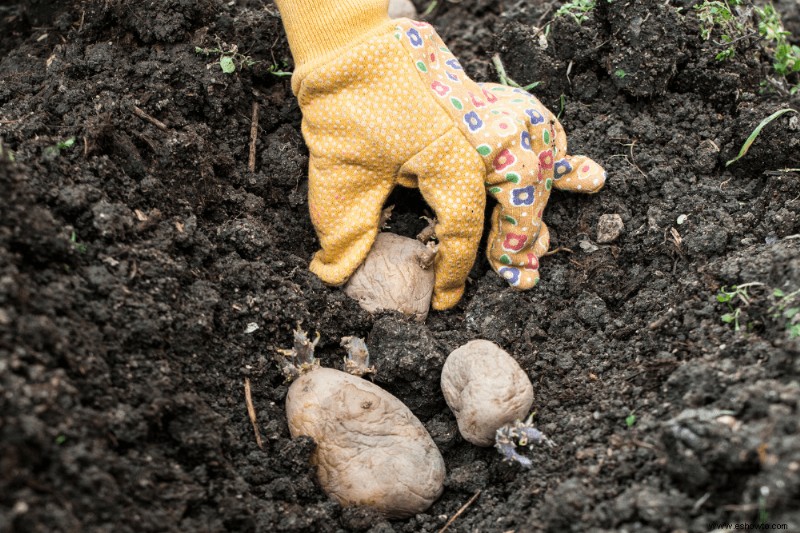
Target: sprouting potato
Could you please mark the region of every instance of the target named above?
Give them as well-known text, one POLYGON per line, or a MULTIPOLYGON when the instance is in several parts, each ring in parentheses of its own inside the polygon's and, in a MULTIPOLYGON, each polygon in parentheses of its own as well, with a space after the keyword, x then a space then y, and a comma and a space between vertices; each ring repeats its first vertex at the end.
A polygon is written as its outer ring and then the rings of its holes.
MULTIPOLYGON (((373 383, 338 370, 320 367, 312 355, 317 341, 310 341, 302 331, 295 331, 295 349, 281 351, 290 361, 282 360, 289 375, 299 375, 289 389, 286 402, 287 419, 292 437, 307 436, 313 438, 317 445, 312 457, 321 487, 332 498, 344 506, 371 506, 390 518, 404 518, 425 511, 442 493, 445 470, 443 458, 423 425, 402 402, 373 383)), ((345 368, 353 368, 358 374, 373 371, 362 339, 347 337, 342 340, 349 353, 345 368)))
POLYGON ((479 446, 489 446, 495 444, 496 431, 503 426, 526 418, 533 401, 533 387, 527 375, 513 358, 494 343, 484 340, 473 340, 453 351, 446 360, 441 374, 441 385, 447 404, 455 414, 460 432, 467 441, 479 446))
POLYGON ((365 261, 353 275, 344 287, 344 293, 359 302, 361 307, 370 312, 382 310, 396 310, 406 315, 415 317, 419 321, 424 321, 428 314, 434 283, 434 271, 432 267, 435 252, 429 247, 416 240, 389 233, 379 233, 365 261))
POLYGON ((334 369, 319 368, 300 377, 290 388, 286 405, 290 430, 293 437, 304 435, 312 437, 317 445, 313 458, 320 484, 328 495, 344 506, 363 505, 374 507, 390 518, 404 518, 426 510, 441 494, 445 471, 443 459, 423 425, 398 399, 374 384, 334 369))

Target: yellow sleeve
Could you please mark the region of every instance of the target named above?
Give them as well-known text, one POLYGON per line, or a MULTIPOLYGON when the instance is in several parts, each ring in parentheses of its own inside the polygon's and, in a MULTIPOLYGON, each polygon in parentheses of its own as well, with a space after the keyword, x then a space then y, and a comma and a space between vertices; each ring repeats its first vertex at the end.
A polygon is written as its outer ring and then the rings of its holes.
POLYGON ((388 14, 388 0, 275 0, 283 21, 296 67, 301 68, 313 63, 318 63, 335 56, 336 51, 346 48, 390 21, 388 14))

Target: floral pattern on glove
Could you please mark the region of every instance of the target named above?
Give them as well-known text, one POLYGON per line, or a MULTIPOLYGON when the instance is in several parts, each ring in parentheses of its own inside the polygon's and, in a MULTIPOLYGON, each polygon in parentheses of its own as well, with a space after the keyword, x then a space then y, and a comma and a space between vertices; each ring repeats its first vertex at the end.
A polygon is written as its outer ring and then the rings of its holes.
POLYGON ((472 111, 464 115, 464 122, 468 125, 470 132, 477 132, 483 127, 484 123, 481 119, 477 112, 472 111))
POLYGON ((498 172, 502 171, 514 165, 517 160, 513 153, 508 149, 503 149, 496 157, 493 162, 494 171, 498 172))
POLYGON ((530 186, 513 189, 511 192, 511 205, 519 207, 520 206, 529 206, 533 205, 535 194, 535 188, 531 184, 530 186))
POLYGON ((394 29, 407 35, 413 58, 422 77, 446 110, 461 123, 460 127, 486 164, 487 175, 484 181, 487 191, 497 199, 487 251, 491 265, 509 284, 520 289, 532 288, 539 280, 539 255, 548 249, 549 240, 542 214, 553 187, 597 190, 605 180, 605 173, 595 163, 574 165, 566 155, 566 140, 557 118, 526 90, 489 83, 476 83, 465 76, 461 65, 428 24, 404 21, 394 29))
POLYGON ((554 179, 560 179, 565 175, 570 173, 573 169, 571 165, 568 160, 564 158, 555 163, 554 172, 554 179))
POLYGON ((544 122, 544 117, 541 112, 533 108, 525 109, 525 114, 529 117, 531 125, 536 125, 540 124, 544 122))
POLYGON ((535 254, 531 253, 526 254, 526 259, 525 268, 528 270, 539 270, 539 261, 535 254))
POLYGON ((528 240, 528 236, 523 234, 516 234, 510 232, 506 234, 506 237, 503 243, 503 249, 507 251, 517 252, 523 249, 527 240, 528 240))
POLYGON ((531 143, 531 137, 528 131, 524 130, 526 131, 522 131, 520 138, 520 145, 523 150, 528 150, 528 151, 532 150, 531 143))
POLYGON ((449 86, 442 83, 438 81, 431 82, 431 88, 438 96, 443 97, 447 95, 447 94, 451 92, 451 88, 449 86))
POLYGON ((411 27, 406 33, 409 39, 410 44, 415 48, 419 48, 423 46, 424 43, 422 38, 417 30, 411 27))
POLYGON ((520 278, 520 269, 513 267, 503 267, 498 270, 498 272, 510 285, 515 286, 519 284, 520 278))

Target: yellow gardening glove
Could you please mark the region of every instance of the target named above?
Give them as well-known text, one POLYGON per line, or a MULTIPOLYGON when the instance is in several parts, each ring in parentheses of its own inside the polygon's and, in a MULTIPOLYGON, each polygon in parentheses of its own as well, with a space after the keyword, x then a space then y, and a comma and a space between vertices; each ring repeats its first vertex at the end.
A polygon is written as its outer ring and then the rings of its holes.
POLYGON ((470 79, 430 25, 405 19, 389 20, 386 0, 277 0, 296 65, 291 83, 303 113, 302 131, 309 149, 309 209, 321 246, 309 268, 329 285, 342 285, 363 262, 376 238, 383 203, 396 184, 418 188, 437 216, 436 233, 440 243, 435 262, 434 310, 453 307, 463 294, 466 277, 473 264, 482 232, 486 190, 497 199, 486 253, 492 267, 515 288, 528 289, 538 283, 538 259, 549 248, 549 235, 541 217, 552 187, 595 193, 604 184, 605 172, 589 158, 566 156, 566 136, 557 119, 526 91, 493 84, 477 84, 470 79))

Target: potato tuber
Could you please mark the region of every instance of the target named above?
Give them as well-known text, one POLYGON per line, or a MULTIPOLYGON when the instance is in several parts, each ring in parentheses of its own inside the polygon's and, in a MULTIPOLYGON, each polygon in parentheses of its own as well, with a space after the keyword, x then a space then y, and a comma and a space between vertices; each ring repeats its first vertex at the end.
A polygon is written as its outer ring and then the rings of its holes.
POLYGON ((416 240, 389 233, 379 233, 365 261, 353 275, 345 286, 344 291, 347 295, 359 302, 360 306, 370 312, 381 310, 395 310, 407 315, 415 317, 418 321, 424 321, 428 314, 434 283, 434 271, 432 267, 435 252, 429 247, 416 240))
POLYGON ((478 446, 489 446, 495 444, 496 431, 504 425, 526 417, 533 403, 533 387, 528 377, 519 365, 509 354, 493 343, 485 340, 473 340, 452 352, 445 362, 441 377, 441 385, 447 404, 455 414, 461 435, 468 441, 478 446))
MULTIPOLYGON (((305 371, 288 369, 289 374, 300 374, 289 389, 286 402, 287 418, 292 437, 307 436, 313 438, 317 446, 312 457, 320 484, 325 492, 343 506, 363 505, 373 507, 389 518, 404 518, 426 510, 442 493, 445 474, 443 458, 423 425, 402 402, 373 383, 338 370, 320 367, 313 359, 313 351, 316 341, 310 341, 302 331, 295 331, 295 349, 280 352, 291 360, 286 367, 304 366, 305 371)), ((362 340, 348 337, 342 340, 350 353, 345 367, 355 368, 358 373, 371 372, 365 346, 362 340)))
POLYGON ((404 18, 417 19, 418 14, 414 5, 410 0, 389 0, 388 14, 390 18, 404 18))

